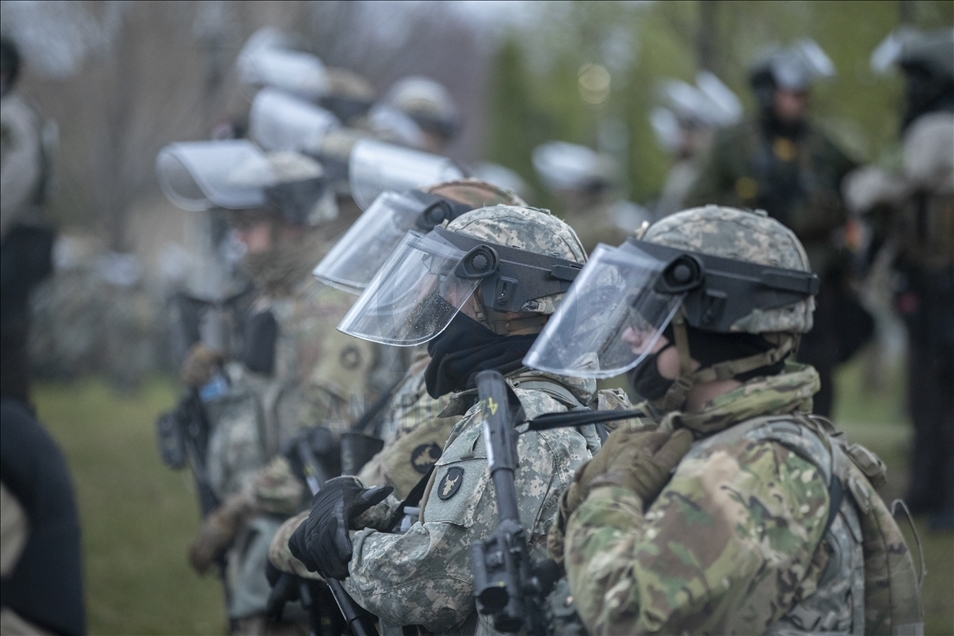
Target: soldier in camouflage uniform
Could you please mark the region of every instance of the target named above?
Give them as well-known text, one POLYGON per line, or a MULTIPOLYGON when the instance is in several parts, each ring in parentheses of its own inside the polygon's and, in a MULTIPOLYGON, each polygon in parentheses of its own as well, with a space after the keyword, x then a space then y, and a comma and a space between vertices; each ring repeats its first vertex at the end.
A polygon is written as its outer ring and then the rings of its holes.
POLYGON ((875 51, 871 62, 881 71, 896 63, 903 70, 906 82, 906 104, 902 122, 900 147, 893 153, 898 159, 888 166, 869 166, 852 173, 846 183, 846 201, 854 211, 870 215, 875 231, 875 246, 894 256, 893 269, 898 273, 895 305, 908 330, 908 408, 915 428, 911 481, 906 499, 913 513, 932 513, 932 526, 949 529, 954 528, 954 457, 949 450, 954 446, 954 252, 954 33, 949 29, 925 33, 907 29, 891 36, 875 51))
MULTIPOLYGON (((247 250, 242 262, 257 291, 242 329, 242 350, 224 353, 199 343, 183 363, 182 379, 202 396, 211 431, 205 464, 208 482, 221 504, 206 518, 190 550, 190 562, 200 573, 208 569, 220 553, 227 551, 227 583, 230 593, 229 613, 235 632, 261 632, 265 630, 264 610, 270 589, 264 571, 268 546, 283 517, 296 513, 305 501, 305 489, 288 460, 278 452, 305 427, 323 427, 330 431, 325 440, 346 429, 375 399, 368 379, 380 356, 375 345, 351 339, 333 328, 353 303, 352 295, 320 285, 309 272, 327 250, 331 239, 338 231, 323 206, 321 167, 310 159, 291 153, 262 154, 246 141, 176 144, 163 151, 157 163, 165 189, 174 203, 182 203, 185 177, 190 175, 212 204, 231 206, 230 221, 247 250), (209 158, 208 149, 221 153, 209 158), (188 175, 182 175, 179 167, 187 167, 188 175)), ((324 456, 336 458, 337 448, 329 448, 324 456)), ((329 461, 328 472, 335 475, 336 467, 329 461)), ((399 368, 389 383, 403 375, 399 368)))
POLYGON ((656 223, 639 239, 595 254, 526 361, 533 366, 595 376, 627 371, 648 415, 642 426, 622 427, 610 435, 599 454, 578 473, 562 501, 560 518, 550 542, 565 558, 572 599, 591 634, 678 633, 851 633, 919 633, 921 614, 916 577, 904 540, 867 477, 883 476, 883 464, 859 446, 848 446, 825 419, 809 417, 819 377, 813 368, 786 361, 801 335, 811 328, 817 282, 805 252, 792 232, 763 213, 710 206, 677 213, 656 223), (900 559, 892 572, 875 566, 869 535, 890 539, 879 547, 900 559), (573 318, 598 300, 607 319, 601 329, 573 318))
MULTIPOLYGON (((586 404, 594 395, 594 384, 530 371, 522 366, 521 359, 569 285, 569 280, 586 255, 570 227, 541 210, 497 205, 470 212, 424 236, 410 234, 340 327, 364 338, 403 344, 427 343, 431 359, 423 374, 429 396, 448 400, 448 405, 433 419, 452 418, 456 422, 422 496, 420 520, 404 534, 390 534, 398 501, 393 496, 381 501, 391 488, 368 491, 355 477, 330 480, 316 498, 310 517, 293 535, 288 547, 300 562, 295 567, 316 571, 325 577, 345 578, 344 586, 357 602, 391 625, 421 625, 436 633, 473 633, 478 627, 469 552, 470 542, 487 536, 498 520, 487 468, 480 407, 476 406, 475 372, 486 369, 499 369, 516 392, 528 416, 565 411, 586 404), (390 295, 391 290, 413 294, 413 307, 390 295)), ((544 556, 546 532, 556 512, 559 494, 577 468, 599 447, 599 437, 591 427, 522 434, 519 444, 520 466, 516 475, 521 520, 527 530, 534 557, 544 556)))
POLYGON ((687 206, 718 204, 751 209, 761 209, 793 230, 807 251, 812 268, 822 279, 821 290, 816 300, 815 329, 802 340, 798 359, 815 367, 821 378, 821 389, 815 400, 816 413, 830 415, 834 399, 832 377, 835 366, 849 357, 873 330, 869 317, 866 326, 839 329, 837 321, 851 309, 857 314, 860 309, 847 286, 847 253, 837 237, 846 224, 847 215, 841 196, 841 180, 856 164, 807 116, 811 86, 819 77, 835 73, 831 62, 817 46, 809 41, 775 52, 753 67, 750 79, 759 107, 758 117, 721 131, 708 155, 703 158, 699 178, 686 199, 687 206))

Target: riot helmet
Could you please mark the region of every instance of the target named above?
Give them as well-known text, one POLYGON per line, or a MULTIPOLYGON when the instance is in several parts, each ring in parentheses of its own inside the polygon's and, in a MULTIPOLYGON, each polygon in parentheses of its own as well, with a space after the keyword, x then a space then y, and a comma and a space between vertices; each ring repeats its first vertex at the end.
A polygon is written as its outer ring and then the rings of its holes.
POLYGON ((697 75, 695 86, 681 80, 671 79, 661 82, 657 88, 657 101, 661 104, 651 111, 650 121, 660 146, 673 154, 692 156, 711 141, 702 137, 711 137, 712 131, 737 123, 742 116, 742 106, 735 94, 711 72, 703 71, 697 75))
POLYGON ((618 167, 612 157, 595 151, 585 146, 558 141, 551 141, 536 147, 532 153, 532 164, 546 187, 552 191, 575 191, 591 193, 598 193, 612 188, 619 180, 618 167))
POLYGON ((895 64, 903 71, 905 79, 906 109, 903 119, 903 129, 923 114, 936 111, 954 111, 954 29, 948 28, 925 32, 909 27, 903 27, 889 35, 873 52, 871 58, 872 69, 878 73, 884 73, 895 64))
POLYGON ((445 141, 452 139, 458 133, 460 126, 460 118, 457 107, 446 88, 439 83, 426 77, 412 76, 400 80, 389 90, 384 99, 384 103, 405 114, 417 123, 423 131, 436 135, 445 141))
POLYGON ((443 183, 430 187, 397 192, 389 191, 382 193, 342 237, 315 268, 313 273, 320 281, 357 295, 364 289, 406 233, 412 230, 425 233, 472 210, 492 205, 525 205, 524 201, 512 192, 475 179, 462 179, 443 183))
POLYGON ((494 333, 502 335, 542 326, 562 298, 585 261, 585 251, 572 228, 546 211, 528 207, 498 205, 474 210, 426 233, 411 231, 405 236, 339 325, 340 331, 365 340, 400 346, 413 346, 427 342, 438 336, 467 304, 478 322, 494 333))
POLYGON ((618 247, 598 246, 559 308, 525 358, 526 366, 564 375, 605 378, 636 369, 660 350, 662 336, 679 352, 679 377, 662 388, 652 403, 665 412, 683 407, 689 389, 696 384, 780 369, 783 360, 796 348, 800 334, 810 330, 818 279, 811 271, 805 249, 790 230, 761 211, 750 212, 713 205, 679 212, 654 223, 639 239, 632 237, 618 247), (704 365, 694 372, 689 364, 692 356, 704 365))
POLYGON ((783 48, 772 48, 761 56, 751 68, 749 79, 760 108, 764 112, 772 109, 774 102, 774 92, 779 89, 794 92, 808 91, 818 80, 835 76, 836 71, 833 63, 816 42, 810 39, 803 39, 791 46, 783 48))
POLYGON ((264 152, 248 140, 225 140, 220 141, 184 142, 169 144, 160 151, 156 160, 157 177, 166 196, 176 206, 186 210, 199 211, 220 208, 232 210, 269 210, 280 215, 289 225, 316 226, 335 217, 338 210, 326 206, 326 185, 321 164, 303 155, 288 151, 264 152))

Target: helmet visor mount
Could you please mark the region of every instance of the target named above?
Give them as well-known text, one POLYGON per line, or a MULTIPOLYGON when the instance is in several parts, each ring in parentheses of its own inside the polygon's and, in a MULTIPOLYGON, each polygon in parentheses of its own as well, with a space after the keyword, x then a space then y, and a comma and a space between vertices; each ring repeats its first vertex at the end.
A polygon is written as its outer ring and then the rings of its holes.
POLYGON ((340 331, 365 340, 398 346, 415 346, 431 340, 442 332, 469 299, 479 290, 484 308, 502 312, 517 312, 530 300, 567 291, 580 266, 573 262, 491 243, 439 228, 424 235, 414 231, 407 233, 338 326, 340 331))
POLYGON ((324 283, 354 294, 360 294, 408 231, 415 229, 422 232, 428 231, 446 220, 452 220, 473 207, 450 201, 438 196, 413 190, 406 192, 383 192, 336 243, 332 249, 314 269, 313 275, 324 283))
POLYGON ((818 278, 809 272, 783 269, 683 250, 662 245, 630 239, 618 248, 598 247, 555 315, 551 319, 524 359, 526 366, 558 374, 599 378, 613 377, 632 369, 647 355, 654 352, 659 338, 680 307, 684 307, 686 322, 695 328, 727 334, 735 322, 755 310, 775 309, 794 304, 818 292, 818 278))

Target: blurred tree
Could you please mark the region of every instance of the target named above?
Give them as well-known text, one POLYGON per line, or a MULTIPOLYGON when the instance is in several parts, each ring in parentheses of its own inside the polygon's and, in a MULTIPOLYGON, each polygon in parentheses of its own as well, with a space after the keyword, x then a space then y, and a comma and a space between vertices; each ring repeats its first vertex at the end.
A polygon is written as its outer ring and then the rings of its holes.
POLYGON ((493 158, 512 154, 509 164, 529 180, 535 178, 526 160, 520 158, 527 148, 552 138, 596 147, 600 120, 620 118, 629 130, 628 171, 631 195, 636 200, 648 200, 658 193, 671 158, 656 145, 647 116, 655 104, 655 83, 663 77, 677 77, 691 82, 699 69, 713 69, 751 109, 753 102, 748 83, 748 68, 756 56, 773 44, 786 44, 803 37, 814 38, 833 60, 839 76, 817 87, 813 95, 815 117, 850 151, 862 160, 872 160, 895 140, 901 84, 899 76, 876 77, 869 65, 870 52, 903 20, 923 28, 954 27, 954 4, 948 1, 854 2, 791 2, 725 0, 648 3, 538 3, 531 29, 512 34, 500 47, 494 66, 495 85, 499 86, 520 52, 526 61, 524 83, 532 88, 509 94, 506 100, 493 93, 486 152, 493 158), (576 80, 581 63, 602 62, 610 69, 612 84, 610 97, 597 108, 583 103, 576 80), (616 56, 616 65, 610 65, 605 45, 622 29, 628 56, 616 56), (529 112, 537 123, 535 128, 525 124, 529 112))

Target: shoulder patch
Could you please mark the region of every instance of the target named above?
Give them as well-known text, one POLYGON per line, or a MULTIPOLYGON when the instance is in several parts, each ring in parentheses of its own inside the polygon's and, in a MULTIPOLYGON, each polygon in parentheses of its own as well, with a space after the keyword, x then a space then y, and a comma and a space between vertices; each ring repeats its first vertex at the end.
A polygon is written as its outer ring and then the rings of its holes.
POLYGON ((413 469, 420 474, 426 474, 431 466, 435 464, 442 454, 442 448, 436 443, 433 442, 428 444, 422 444, 413 449, 410 459, 413 469))
POLYGON ((442 479, 438 487, 438 497, 442 500, 447 500, 454 496, 459 490, 463 482, 463 469, 459 467, 455 466, 449 468, 447 472, 442 479))

